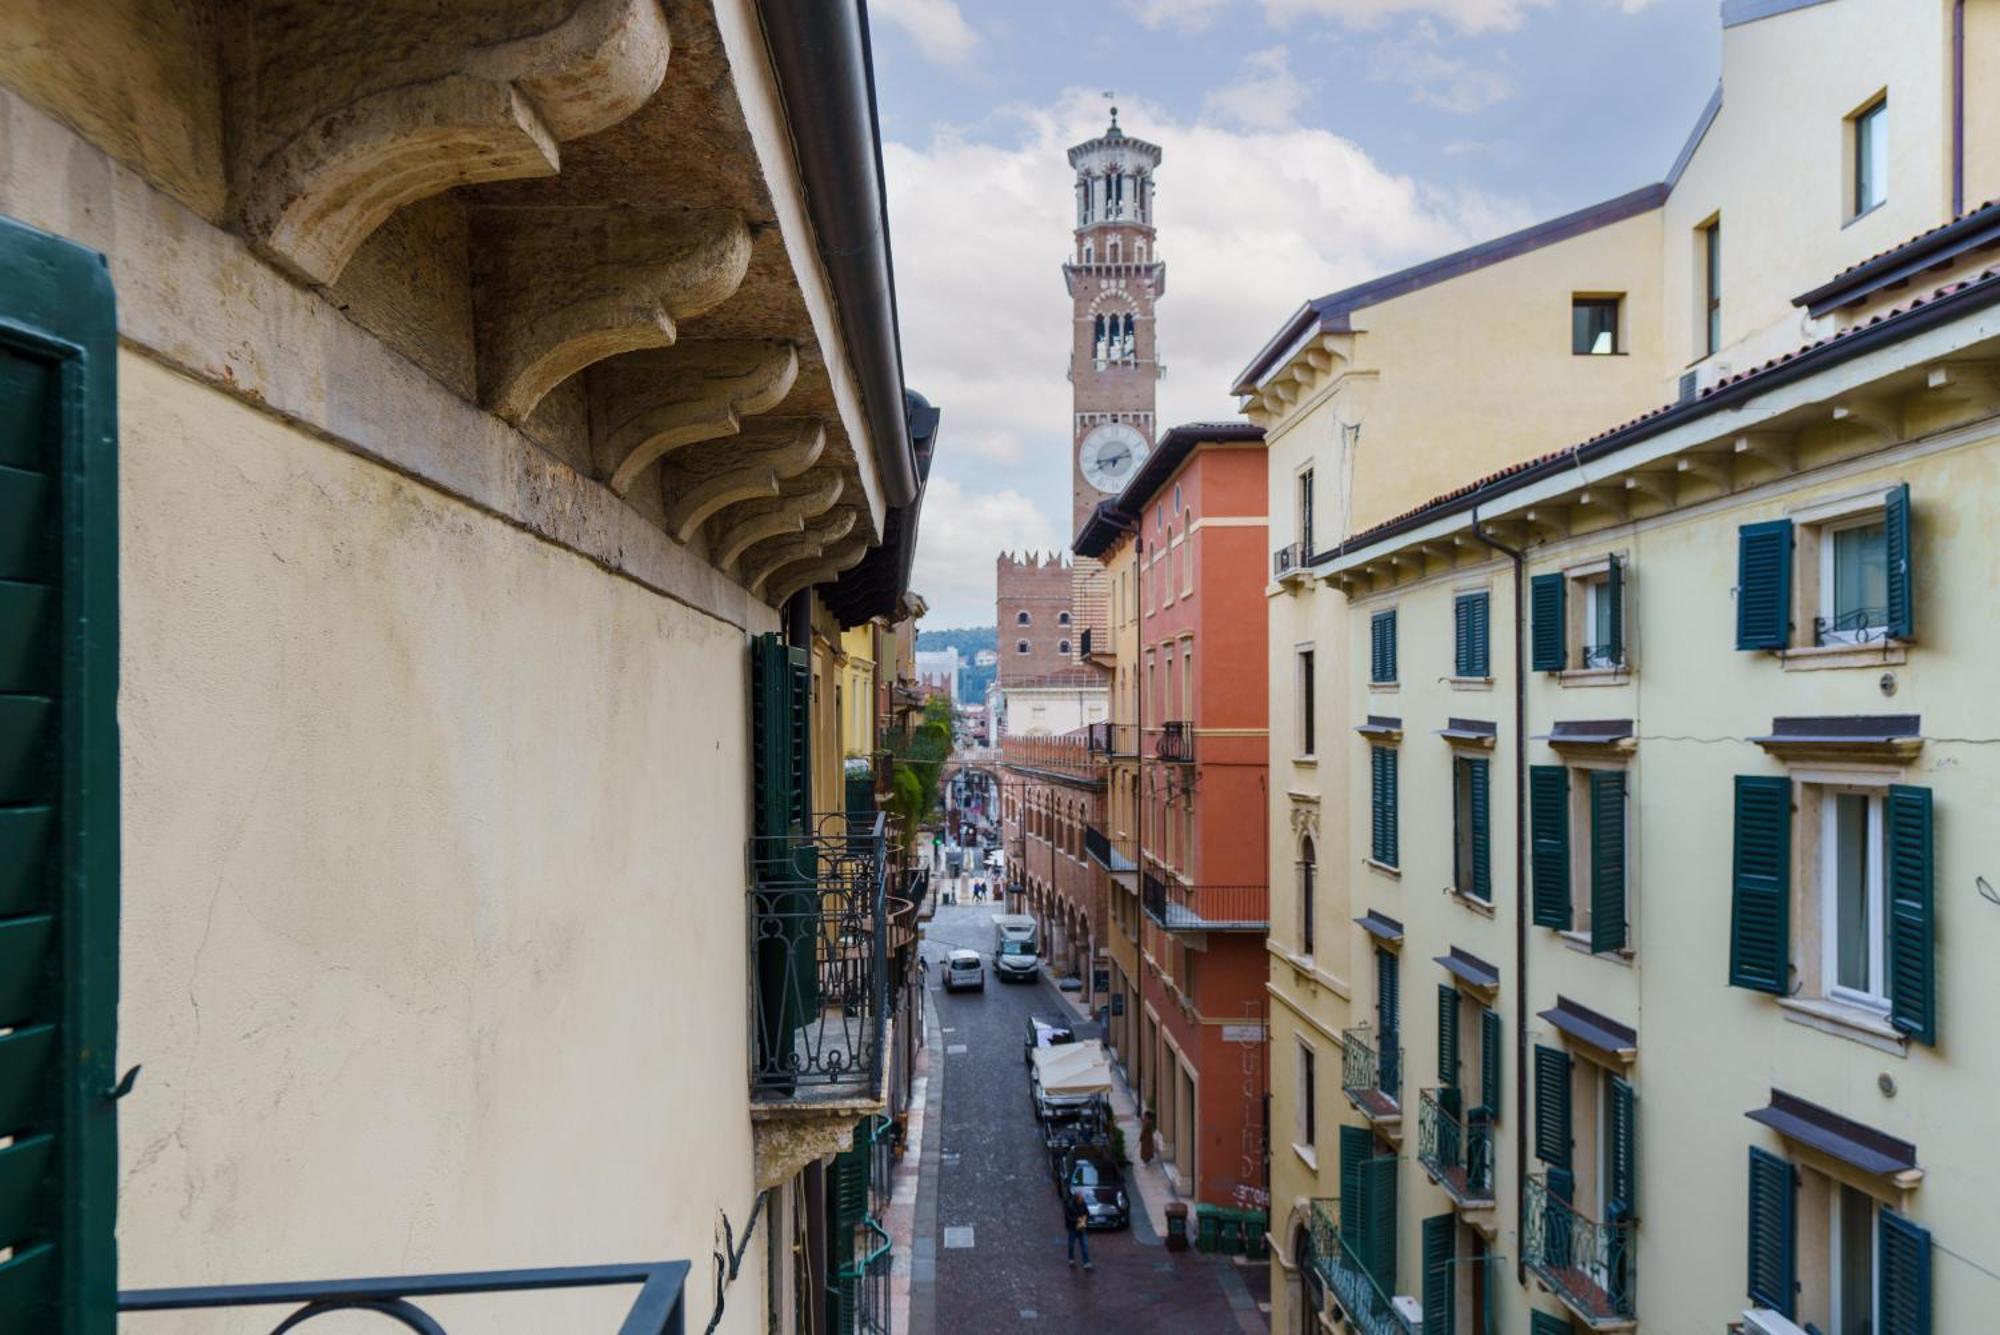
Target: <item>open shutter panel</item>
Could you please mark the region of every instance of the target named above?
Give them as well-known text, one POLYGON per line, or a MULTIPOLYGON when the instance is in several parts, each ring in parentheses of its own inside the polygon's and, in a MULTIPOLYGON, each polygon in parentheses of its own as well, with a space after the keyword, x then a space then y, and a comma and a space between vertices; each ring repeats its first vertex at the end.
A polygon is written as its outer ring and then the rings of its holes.
POLYGON ((1559 573, 1532 576, 1530 583, 1531 625, 1531 667, 1536 671, 1560 671, 1566 667, 1566 644, 1565 577, 1559 573))
POLYGON ((1422 1293, 1423 1329, 1443 1332, 1448 1335, 1456 1330, 1455 1315, 1456 1277, 1455 1273, 1456 1215, 1449 1212, 1422 1220, 1422 1293))
POLYGON ((1788 970, 1792 784, 1789 778, 1765 776, 1737 776, 1735 780, 1735 814, 1729 980, 1731 985, 1783 995, 1788 985, 1788 970))
POLYGON ((1636 1101, 1634 1088, 1624 1078, 1613 1076, 1609 1080, 1607 1136, 1609 1140, 1611 1176, 1607 1196, 1609 1213, 1613 1222, 1636 1217, 1636 1101))
POLYGON ((1370 771, 1371 857, 1378 862, 1384 862, 1388 843, 1386 813, 1388 805, 1387 796, 1386 764, 1387 748, 1373 746, 1370 751, 1370 771))
POLYGON ((1935 976, 1934 857, 1932 793, 1928 788, 1892 785, 1885 802, 1885 852, 1888 907, 1887 980, 1892 1025, 1919 1041, 1934 1045, 1938 1037, 1935 976))
POLYGON ((1391 611, 1383 614, 1385 657, 1385 674, 1381 679, 1385 681, 1398 681, 1399 664, 1398 619, 1396 611, 1391 611))
POLYGON ((1891 490, 1885 503, 1884 518, 1887 573, 1887 633, 1891 638, 1907 642, 1915 640, 1911 514, 1908 484, 1900 484, 1891 490))
POLYGON ((1795 1178, 1789 1162, 1753 1146, 1749 1151, 1748 1253, 1748 1295, 1752 1303, 1778 1312, 1790 1319, 1796 1319, 1795 1288, 1795 1178))
POLYGON ((1471 597, 1462 595, 1454 601, 1454 673, 1462 677, 1471 676, 1472 653, 1471 644, 1471 597))
POLYGON ((1467 675, 1483 678, 1491 675, 1490 658, 1490 596, 1484 592, 1473 596, 1471 613, 1472 671, 1467 675))
POLYGON ((754 834, 760 839, 772 839, 786 834, 791 816, 793 774, 790 757, 790 684, 787 648, 775 632, 757 635, 751 643, 751 697, 753 812, 754 834))
POLYGON ((1567 931, 1571 924, 1568 772, 1563 766, 1530 766, 1532 881, 1532 919, 1535 925, 1567 931))
POLYGON ((1482 1008, 1480 1017, 1481 1033, 1481 1103, 1488 1120, 1497 1121, 1500 1112, 1502 1051, 1501 1018, 1498 1012, 1490 1008, 1482 1008))
POLYGON ((1395 1033, 1399 1028, 1399 956, 1392 952, 1378 949, 1376 953, 1378 994, 1377 999, 1378 1025, 1385 1035, 1395 1033))
POLYGON ((1363 1246, 1365 1211, 1363 1200, 1362 1167, 1373 1155, 1373 1136, 1367 1127, 1342 1124, 1339 1128, 1339 1176, 1342 1205, 1340 1213, 1339 1230, 1343 1250, 1358 1261, 1364 1260, 1363 1246))
POLYGON ((1625 815, 1624 772, 1599 770, 1589 774, 1589 792, 1592 815, 1591 846, 1591 952, 1595 953, 1622 950, 1627 946, 1625 815))
POLYGON ((1534 1311, 1531 1316, 1530 1335, 1571 1335, 1572 1327, 1567 1317, 1555 1315, 1541 1311, 1534 1311))
POLYGON ((0 1259, 0 1332, 40 1335, 101 1335, 114 1329, 116 1272, 114 1226, 117 1159, 113 1064, 118 974, 119 758, 116 721, 118 528, 113 295, 104 261, 95 253, 0 218, 0 317, 9 328, 0 348, 0 1259))
POLYGON ((1534 1052, 1535 1144, 1536 1157, 1553 1168, 1568 1170, 1571 1160, 1570 1085, 1571 1059, 1563 1050, 1537 1045, 1534 1052))
POLYGON ((1793 544, 1793 524, 1789 519, 1742 526, 1739 530, 1739 562, 1736 615, 1736 649, 1741 650, 1782 649, 1788 645, 1791 625, 1791 567, 1793 544))
POLYGON ((1604 595, 1608 601, 1608 624, 1609 643, 1606 647, 1613 663, 1619 665, 1626 664, 1624 622, 1624 579, 1621 560, 1613 554, 1608 561, 1608 570, 1604 595))
POLYGON ((1459 994, 1456 987, 1441 983, 1438 987, 1438 1081, 1441 1086, 1456 1088, 1458 1084, 1459 1056, 1459 994))
POLYGON ((1365 1266, 1375 1278, 1385 1293, 1394 1293, 1397 1267, 1397 1177, 1398 1159, 1393 1155, 1380 1155, 1366 1160, 1361 1167, 1362 1190, 1365 1214, 1365 1266))
POLYGON ((1887 1208, 1878 1211, 1878 1256, 1879 1270, 1875 1335, 1930 1335, 1932 1328, 1931 1278, 1931 1240, 1928 1232, 1887 1208))
POLYGON ((1470 811, 1471 819, 1470 846, 1472 862, 1472 895, 1482 901, 1491 902, 1490 763, 1483 759, 1467 760, 1470 811))
POLYGON ((812 688, 810 658, 806 649, 794 647, 787 650, 790 680, 788 745, 791 780, 789 817, 796 833, 810 834, 812 797, 811 786, 811 702, 812 688))

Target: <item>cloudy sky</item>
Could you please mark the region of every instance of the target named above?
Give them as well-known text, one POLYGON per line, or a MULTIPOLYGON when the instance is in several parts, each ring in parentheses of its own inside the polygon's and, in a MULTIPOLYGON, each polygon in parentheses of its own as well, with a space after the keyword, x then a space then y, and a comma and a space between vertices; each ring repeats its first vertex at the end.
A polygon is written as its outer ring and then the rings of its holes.
POLYGON ((1070 246, 1074 202, 1065 148, 1102 131, 1112 90, 1126 130, 1163 146, 1155 218, 1169 282, 1159 312, 1161 423, 1234 417, 1233 376, 1303 300, 1662 178, 1719 77, 1717 0, 870 0, 906 378, 944 410, 941 444, 925 507, 914 584, 929 602, 931 628, 991 624, 994 556, 1001 550, 1066 548, 1069 538, 1068 301, 1058 269, 1070 246))

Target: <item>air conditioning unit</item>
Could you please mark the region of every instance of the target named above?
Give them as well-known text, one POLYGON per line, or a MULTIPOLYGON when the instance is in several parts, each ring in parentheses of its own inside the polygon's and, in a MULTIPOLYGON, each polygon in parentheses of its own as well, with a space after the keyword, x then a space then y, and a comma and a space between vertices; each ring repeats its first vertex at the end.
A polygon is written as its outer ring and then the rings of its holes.
POLYGON ((1743 1312, 1741 1329, 1744 1335, 1807 1335, 1802 1328, 1781 1314, 1771 1309, 1754 1308, 1743 1312))
POLYGON ((1398 1295, 1392 1298, 1392 1304, 1405 1330, 1411 1335, 1423 1335, 1423 1308, 1420 1298, 1407 1295, 1398 1295))

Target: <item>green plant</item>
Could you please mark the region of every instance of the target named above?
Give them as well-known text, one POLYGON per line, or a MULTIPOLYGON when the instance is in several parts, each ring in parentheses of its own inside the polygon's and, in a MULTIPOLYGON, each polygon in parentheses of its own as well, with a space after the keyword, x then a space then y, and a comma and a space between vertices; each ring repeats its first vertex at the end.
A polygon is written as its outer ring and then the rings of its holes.
POLYGON ((922 720, 904 736, 892 739, 888 748, 892 763, 892 777, 885 811, 899 818, 904 854, 914 850, 920 826, 938 806, 941 775, 952 748, 951 706, 945 699, 935 698, 926 705, 922 720))
POLYGON ((1125 1134, 1121 1126, 1114 1124, 1110 1132, 1110 1144, 1115 1161, 1122 1166, 1131 1163, 1127 1150, 1127 1144, 1125 1134))

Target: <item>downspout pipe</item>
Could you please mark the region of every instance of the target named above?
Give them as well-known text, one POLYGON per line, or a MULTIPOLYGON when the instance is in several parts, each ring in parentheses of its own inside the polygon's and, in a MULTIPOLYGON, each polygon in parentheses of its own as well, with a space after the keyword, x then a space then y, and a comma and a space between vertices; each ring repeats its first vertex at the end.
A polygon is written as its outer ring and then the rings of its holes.
MULTIPOLYGON (((1478 541, 1511 560, 1513 576, 1515 819, 1515 901, 1514 910, 1515 960, 1515 1083, 1517 1091, 1526 1091, 1528 1052, 1528 1002, 1527 915, 1521 907, 1527 884, 1526 682, 1524 571, 1524 553, 1495 539, 1483 529, 1476 507, 1471 512, 1471 532, 1478 541)), ((1524 1098, 1519 1098, 1512 1116, 1516 1153, 1517 1238, 1525 1239, 1525 1213, 1528 1140, 1524 1098)), ((1526 1285, 1527 1278, 1521 1246, 1516 1246, 1516 1284, 1526 1285)))
POLYGON ((906 506, 918 497, 915 455, 904 413, 903 376, 870 45, 865 0, 756 0, 806 191, 808 211, 837 306, 840 329, 860 387, 871 444, 885 507, 906 506))
POLYGON ((1963 215, 1965 207, 1965 0, 1955 0, 1953 11, 1952 56, 1953 65, 1952 112, 1952 217, 1963 215))

